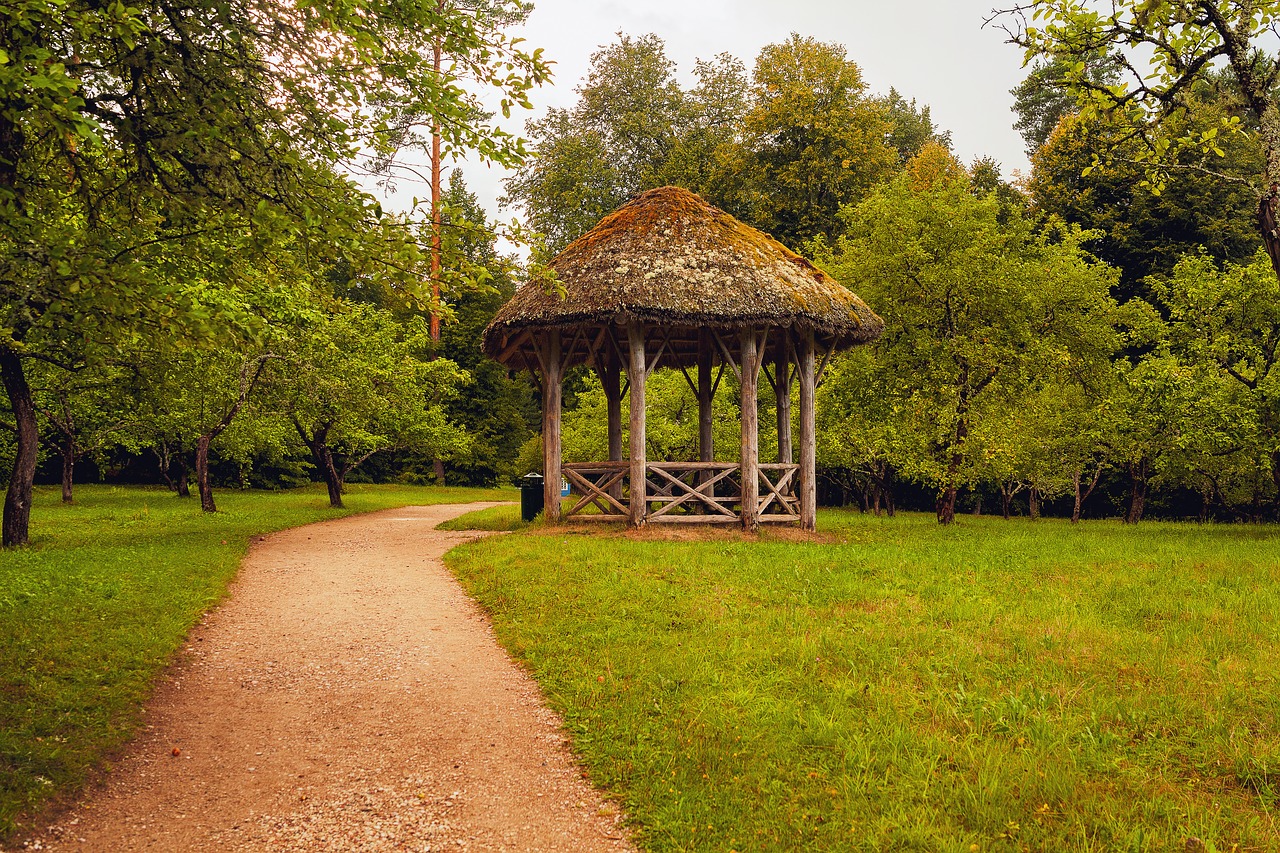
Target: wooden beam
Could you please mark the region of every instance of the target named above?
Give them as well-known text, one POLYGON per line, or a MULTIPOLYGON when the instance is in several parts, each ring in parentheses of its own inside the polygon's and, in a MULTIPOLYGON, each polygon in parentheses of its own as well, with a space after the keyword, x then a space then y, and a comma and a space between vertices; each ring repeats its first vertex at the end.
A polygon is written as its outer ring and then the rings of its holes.
POLYGON ((812 531, 816 529, 816 450, 815 395, 816 380, 814 335, 811 329, 802 333, 799 349, 799 415, 800 437, 799 441, 800 515, 800 525, 802 529, 812 531))
MULTIPOLYGON (((610 352, 601 353, 597 369, 606 398, 609 460, 614 462, 623 460, 622 445, 621 406, 622 392, 620 385, 620 365, 610 352)), ((622 496, 622 484, 620 480, 611 488, 610 493, 614 498, 620 500, 622 496)))
POLYGON ((740 380, 742 373, 729 347, 717 330, 709 329, 710 333, 714 341, 718 346, 723 357, 722 366, 727 365, 740 380))
POLYGON ((777 421, 778 449, 777 462, 782 463, 791 463, 793 459, 793 451, 791 421, 791 376, 788 340, 789 336, 786 332, 779 330, 780 337, 775 348, 775 361, 774 366, 777 421))
POLYGON ((708 330, 700 330, 698 353, 698 382, 696 390, 699 408, 699 461, 712 463, 715 459, 714 452, 714 435, 713 404, 715 388, 712 374, 714 357, 714 346, 708 330))
POLYGON ((646 358, 644 328, 640 321, 632 320, 627 326, 629 347, 628 376, 630 391, 630 424, 629 447, 630 473, 630 524, 636 528, 644 524, 647 507, 645 400, 646 358))
POLYGON ((759 358, 758 351, 760 340, 758 332, 755 328, 744 328, 740 334, 741 354, 741 506, 741 516, 743 528, 751 533, 759 529, 758 513, 759 473, 758 418, 757 403, 759 358))
POLYGON ((544 518, 553 523, 560 521, 561 511, 562 448, 561 443, 561 412, 563 363, 561 349, 561 333, 557 328, 548 330, 542 349, 543 379, 543 422, 542 429, 544 468, 544 518))

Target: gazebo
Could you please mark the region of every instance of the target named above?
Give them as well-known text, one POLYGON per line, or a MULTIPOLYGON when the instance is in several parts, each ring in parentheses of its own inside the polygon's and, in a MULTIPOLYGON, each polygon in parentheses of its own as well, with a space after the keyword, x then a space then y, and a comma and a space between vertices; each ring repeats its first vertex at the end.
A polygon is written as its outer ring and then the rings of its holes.
POLYGON ((832 352, 878 338, 884 323, 857 296, 769 236, 742 223, 686 189, 666 186, 641 194, 606 217, 549 263, 564 291, 531 281, 521 286, 484 331, 485 353, 511 368, 531 371, 542 392, 545 516, 554 522, 563 519, 628 520, 632 526, 663 522, 734 523, 754 531, 763 522, 798 523, 803 529, 814 530, 816 514, 814 390, 832 352), (646 459, 645 381, 658 366, 680 370, 699 401, 699 461, 646 459), (607 401, 609 459, 563 464, 560 432, 563 376, 568 368, 587 363, 598 373, 607 401), (714 451, 712 401, 727 368, 741 386, 741 444, 738 462, 717 461, 714 451), (778 457, 775 463, 759 461, 757 396, 761 374, 777 397, 778 457), (791 387, 799 384, 799 462, 793 462, 791 387), (629 391, 629 454, 623 458, 622 398, 629 391), (561 500, 562 476, 577 492, 565 508, 561 500))

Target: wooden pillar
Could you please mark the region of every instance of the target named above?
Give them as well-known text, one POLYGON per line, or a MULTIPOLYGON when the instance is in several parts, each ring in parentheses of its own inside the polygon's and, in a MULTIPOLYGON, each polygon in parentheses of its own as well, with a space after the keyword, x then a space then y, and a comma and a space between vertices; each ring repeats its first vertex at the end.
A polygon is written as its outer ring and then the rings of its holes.
POLYGON ((644 524, 647 506, 645 407, 646 351, 643 325, 638 321, 631 321, 628 325, 629 360, 628 365, 630 404, 629 408, 630 424, 629 446, 630 472, 630 523, 634 528, 644 524))
POLYGON ((714 345, 709 330, 703 329, 699 331, 698 358, 698 391, 699 421, 699 461, 704 462, 714 462, 713 378, 712 374, 714 362, 714 345))
POLYGON ((561 337, 559 329, 548 330, 543 349, 543 415, 542 430, 544 473, 544 518, 550 522, 559 522, 561 514, 562 446, 561 437, 562 367, 561 337))
POLYGON ((741 497, 741 519, 745 530, 755 532, 759 526, 758 514, 759 478, 757 395, 758 397, 758 349, 760 341, 755 328, 745 328, 741 334, 741 497))
POLYGON ((800 431, 799 448, 800 525, 802 529, 812 531, 816 529, 816 442, 815 409, 815 347, 813 330, 806 330, 800 338, 798 373, 799 385, 799 427, 800 431))
POLYGON ((778 463, 790 464, 793 460, 793 449, 791 425, 791 401, 790 362, 788 348, 789 334, 779 330, 774 362, 776 399, 778 450, 778 463))
MULTIPOLYGON (((602 363, 597 367, 607 404, 608 438, 608 457, 611 462, 623 461, 622 443, 620 366, 616 357, 611 354, 602 358, 602 363)), ((610 488, 610 494, 616 499, 622 498, 622 486, 620 482, 610 488)))

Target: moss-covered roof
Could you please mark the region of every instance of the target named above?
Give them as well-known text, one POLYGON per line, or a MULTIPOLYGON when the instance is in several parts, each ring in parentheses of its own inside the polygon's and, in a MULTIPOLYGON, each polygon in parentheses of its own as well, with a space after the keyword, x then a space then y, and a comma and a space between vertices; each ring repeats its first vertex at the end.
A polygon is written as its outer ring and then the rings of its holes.
POLYGON ((495 356, 512 332, 540 327, 565 327, 628 318, 676 325, 730 328, 751 325, 811 327, 834 344, 846 346, 875 339, 883 330, 883 321, 849 290, 768 235, 742 223, 690 191, 674 186, 644 192, 600 221, 593 229, 572 243, 549 264, 565 288, 564 298, 536 283, 526 283, 498 313, 485 331, 484 350, 495 356))

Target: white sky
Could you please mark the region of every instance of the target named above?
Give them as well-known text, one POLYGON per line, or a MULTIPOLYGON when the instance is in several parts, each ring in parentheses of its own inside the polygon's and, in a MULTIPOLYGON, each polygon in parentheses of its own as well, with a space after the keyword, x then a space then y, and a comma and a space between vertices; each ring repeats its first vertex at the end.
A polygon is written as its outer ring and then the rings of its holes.
MULTIPOLYGON (((589 67, 590 55, 602 45, 614 42, 619 31, 636 37, 652 31, 663 39, 684 85, 689 85, 694 60, 729 51, 743 61, 749 74, 760 48, 783 40, 792 32, 844 45, 861 70, 871 92, 883 95, 892 85, 905 97, 930 106, 936 127, 951 131, 954 152, 966 163, 982 155, 997 159, 1006 179, 1029 169, 1021 137, 1013 129, 1012 98, 1007 91, 1025 77, 1018 48, 1004 43, 1001 30, 982 27, 994 0, 842 0, 599 0, 534 0, 536 7, 521 32, 528 48, 543 47, 546 57, 555 62, 553 83, 531 93, 537 116, 550 106, 571 107, 577 100, 575 89, 589 67)), ((509 221, 517 212, 498 208, 503 171, 466 163, 463 175, 492 218, 509 221)), ((396 197, 389 199, 389 207, 406 208, 410 197, 429 194, 425 186, 403 181, 396 197)), ((528 112, 514 113, 508 129, 521 132, 528 112)))

